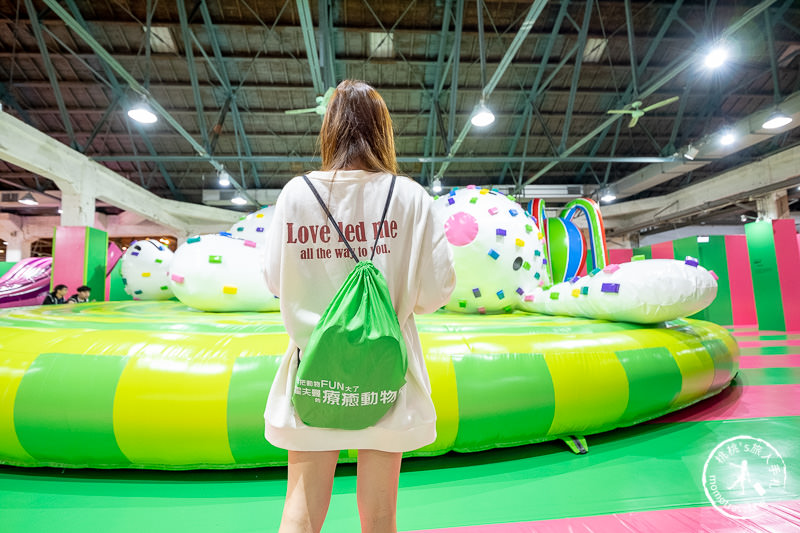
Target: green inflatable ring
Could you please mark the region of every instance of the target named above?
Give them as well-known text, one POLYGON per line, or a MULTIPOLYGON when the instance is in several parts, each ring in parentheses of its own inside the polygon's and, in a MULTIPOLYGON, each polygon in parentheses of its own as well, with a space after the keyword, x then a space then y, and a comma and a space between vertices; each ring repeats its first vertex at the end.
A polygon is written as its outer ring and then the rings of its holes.
MULTIPOLYGON (((251 467, 286 464, 286 452, 270 446, 263 437, 263 413, 269 386, 288 341, 278 313, 203 313, 169 300, 165 302, 121 302, 8 309, 0 315, 0 463, 24 466, 179 469, 251 467)), ((436 442, 407 455, 437 455, 453 450, 466 452, 559 439, 580 444, 583 436, 645 421, 697 402, 724 389, 738 371, 738 347, 726 329, 703 321, 681 320, 653 327, 585 319, 524 314, 478 316, 441 313, 417 318, 438 417, 436 442)), ((343 451, 342 461, 352 460, 355 452, 343 451)))

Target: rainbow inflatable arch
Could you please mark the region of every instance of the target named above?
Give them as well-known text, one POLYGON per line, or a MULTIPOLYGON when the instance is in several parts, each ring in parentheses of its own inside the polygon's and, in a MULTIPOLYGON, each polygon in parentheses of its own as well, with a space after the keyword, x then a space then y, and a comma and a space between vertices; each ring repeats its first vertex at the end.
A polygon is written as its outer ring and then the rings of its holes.
MULTIPOLYGON (((263 412, 272 379, 288 341, 278 313, 202 313, 175 301, 122 302, 9 309, 0 314, 0 463, 23 466, 174 469, 255 467, 286 464, 286 453, 269 445, 263 437, 263 412)), ((438 417, 436 442, 409 455, 438 455, 452 450, 466 452, 563 438, 577 451, 585 451, 587 435, 635 424, 693 404, 723 390, 738 372, 738 348, 729 333, 719 326, 694 320, 678 320, 651 326, 569 317, 525 314, 482 316, 442 312, 417 318, 438 417)), ((354 451, 343 451, 341 461, 354 460, 354 451)))

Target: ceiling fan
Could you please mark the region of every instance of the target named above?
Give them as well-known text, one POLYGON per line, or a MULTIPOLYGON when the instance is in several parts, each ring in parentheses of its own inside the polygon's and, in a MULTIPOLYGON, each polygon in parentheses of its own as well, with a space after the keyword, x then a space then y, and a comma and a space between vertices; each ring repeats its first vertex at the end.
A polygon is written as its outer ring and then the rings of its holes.
POLYGON ((286 110, 285 113, 289 115, 296 114, 315 113, 319 115, 324 115, 329 102, 333 95, 335 88, 332 87, 327 89, 324 95, 315 97, 317 103, 316 107, 300 109, 286 110))
POLYGON ((631 109, 613 109, 606 112, 609 114, 631 114, 631 119, 629 124, 629 128, 633 127, 637 124, 639 119, 647 112, 670 104, 678 100, 680 96, 675 96, 642 108, 641 109, 642 102, 637 100, 631 104, 631 109))

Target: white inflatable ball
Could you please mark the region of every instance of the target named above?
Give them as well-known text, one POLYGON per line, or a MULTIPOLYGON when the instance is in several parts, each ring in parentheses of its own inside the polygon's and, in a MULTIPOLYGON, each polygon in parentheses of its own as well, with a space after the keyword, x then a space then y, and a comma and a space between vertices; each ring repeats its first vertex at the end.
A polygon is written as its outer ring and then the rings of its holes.
POLYGON ((233 238, 226 233, 190 237, 176 252, 170 271, 169 284, 176 297, 183 303, 191 307, 206 311, 228 312, 239 311, 278 311, 279 300, 268 290, 262 267, 263 245, 258 245, 255 241, 233 238))
POLYGON ((233 238, 249 240, 257 243, 258 247, 266 244, 266 236, 274 214, 275 206, 265 206, 258 210, 243 217, 230 228, 229 232, 233 238))
POLYGON ((173 257, 173 253, 169 248, 158 241, 151 239, 134 242, 129 246, 122 258, 121 272, 125 291, 136 300, 164 300, 174 297, 168 282, 168 273, 173 257))
POLYGON ((544 251, 544 237, 531 216, 514 200, 496 191, 468 186, 467 188, 455 189, 448 195, 440 197, 433 203, 437 216, 444 224, 445 234, 453 252, 456 274, 456 287, 446 308, 453 311, 468 313, 487 313, 510 312, 520 307, 532 293, 549 282, 544 251))

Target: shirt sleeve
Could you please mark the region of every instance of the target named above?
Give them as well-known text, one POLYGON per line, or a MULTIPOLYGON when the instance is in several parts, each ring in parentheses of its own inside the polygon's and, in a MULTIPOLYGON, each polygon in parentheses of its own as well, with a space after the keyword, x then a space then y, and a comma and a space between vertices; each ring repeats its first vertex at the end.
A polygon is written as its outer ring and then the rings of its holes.
POLYGON ((272 294, 280 298, 281 268, 285 226, 285 194, 281 193, 276 202, 274 214, 269 228, 264 252, 266 256, 264 262, 264 273, 267 285, 272 294))
POLYGON ((452 254, 444 234, 443 225, 434 212, 432 208, 433 201, 427 196, 424 211, 424 223, 419 226, 423 227, 419 249, 420 258, 416 275, 418 280, 418 290, 414 310, 414 314, 423 314, 432 313, 447 303, 455 287, 456 277, 452 254))

